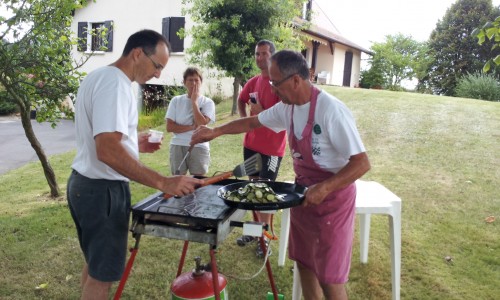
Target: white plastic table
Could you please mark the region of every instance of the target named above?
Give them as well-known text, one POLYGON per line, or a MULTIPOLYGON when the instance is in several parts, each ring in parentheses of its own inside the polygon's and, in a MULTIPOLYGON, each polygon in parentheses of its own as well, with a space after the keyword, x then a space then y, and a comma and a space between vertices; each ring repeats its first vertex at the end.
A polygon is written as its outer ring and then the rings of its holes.
MULTIPOLYGON (((378 182, 357 180, 356 183, 357 188, 356 207, 356 212, 360 227, 360 260, 363 264, 368 262, 368 255, 370 228, 370 218, 372 214, 379 214, 388 215, 391 244, 391 266, 392 288, 392 300, 400 300, 401 252, 401 200, 400 198, 378 182)), ((290 222, 290 213, 289 209, 284 209, 282 215, 279 252, 278 261, 278 266, 284 266, 288 242, 288 238, 290 222)), ((299 300, 301 295, 300 278, 296 266, 294 266, 294 280, 292 300, 299 300)))

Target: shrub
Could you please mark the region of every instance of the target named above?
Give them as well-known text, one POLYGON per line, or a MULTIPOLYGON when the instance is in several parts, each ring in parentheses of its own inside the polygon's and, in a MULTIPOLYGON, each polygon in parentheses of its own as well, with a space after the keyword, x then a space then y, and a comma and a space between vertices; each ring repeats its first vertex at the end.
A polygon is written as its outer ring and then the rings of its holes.
POLYGON ((382 73, 376 68, 373 68, 373 67, 368 70, 367 70, 361 72, 360 81, 360 86, 361 88, 382 89, 385 83, 385 81, 382 73))
POLYGON ((8 102, 0 100, 0 115, 9 115, 13 113, 17 112, 17 107, 15 104, 8 102))
POLYGON ((457 97, 471 98, 475 99, 493 101, 500 101, 500 84, 494 74, 474 73, 476 74, 469 74, 461 78, 458 83, 455 91, 457 97))
POLYGON ((165 120, 166 109, 162 108, 157 108, 146 112, 146 111, 142 110, 140 114, 139 117, 139 123, 138 125, 139 131, 147 130, 148 129, 157 127, 162 125, 166 125, 165 120))
POLYGON ((4 90, 0 90, 0 115, 8 115, 14 113, 18 111, 18 107, 17 106, 13 101, 9 99, 7 94, 4 90))

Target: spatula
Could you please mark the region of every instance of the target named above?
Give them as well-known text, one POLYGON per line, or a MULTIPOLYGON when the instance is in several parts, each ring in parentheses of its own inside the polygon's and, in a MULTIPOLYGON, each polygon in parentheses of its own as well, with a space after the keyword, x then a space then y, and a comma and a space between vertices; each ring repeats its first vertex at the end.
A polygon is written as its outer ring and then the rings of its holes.
POLYGON ((179 165, 179 166, 175 172, 174 176, 175 175, 180 175, 180 171, 182 166, 185 162, 187 158, 190 154, 194 146, 195 145, 191 145, 188 149, 187 152, 182 160, 179 165))
MULTIPOLYGON (((243 177, 249 175, 247 174, 252 174, 261 170, 262 166, 262 161, 261 154, 257 153, 246 160, 242 163, 238 165, 231 171, 224 172, 219 174, 212 177, 207 178, 203 179, 203 183, 200 187, 216 183, 232 176, 239 177, 243 177)), ((164 194, 165 199, 172 197, 172 195, 164 194)))

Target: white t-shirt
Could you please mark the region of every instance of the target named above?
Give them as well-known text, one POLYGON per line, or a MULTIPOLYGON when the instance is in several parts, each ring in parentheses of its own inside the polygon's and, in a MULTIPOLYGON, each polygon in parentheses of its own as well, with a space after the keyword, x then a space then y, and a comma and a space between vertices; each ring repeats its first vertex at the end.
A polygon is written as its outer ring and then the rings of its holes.
MULTIPOLYGON (((354 117, 348 108, 338 99, 322 90, 318 96, 314 118, 314 123, 312 131, 312 151, 314 160, 321 168, 334 173, 338 172, 348 163, 350 156, 358 154, 366 151, 361 139, 355 123, 354 117)), ((258 116, 260 123, 276 132, 287 130, 287 134, 291 134, 290 130, 292 106, 280 102, 274 106, 260 113, 258 116)), ((293 118, 294 124, 294 133, 296 138, 301 139, 303 130, 307 122, 310 105, 310 101, 302 106, 295 105, 293 118)))
POLYGON ((72 165, 74 169, 84 176, 95 179, 101 179, 129 181, 129 179, 120 174, 107 165, 97 159, 95 140, 96 135, 107 132, 122 132, 122 144, 133 157, 139 158, 137 130, 138 120, 137 100, 133 92, 130 79, 118 68, 111 66, 104 66, 90 73, 83 81, 78 91, 75 108, 75 120, 77 153, 72 165))
MULTIPOLYGON (((169 103, 165 117, 165 120, 170 119, 180 125, 194 125, 194 118, 191 100, 188 98, 187 93, 173 98, 169 103)), ((197 100, 198 102, 198 106, 202 114, 210 119, 209 124, 215 122, 215 105, 213 100, 204 96, 200 96, 197 100)), ((170 143, 173 145, 189 146, 194 130, 190 130, 182 133, 174 133, 170 143)), ((209 142, 196 144, 195 147, 201 147, 209 149, 209 142)))

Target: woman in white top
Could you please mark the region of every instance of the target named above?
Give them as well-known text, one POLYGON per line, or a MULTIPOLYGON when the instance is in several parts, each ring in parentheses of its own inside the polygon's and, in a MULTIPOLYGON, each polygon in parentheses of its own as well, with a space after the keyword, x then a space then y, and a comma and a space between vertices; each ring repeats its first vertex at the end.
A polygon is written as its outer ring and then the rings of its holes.
POLYGON ((200 69, 193 67, 188 67, 183 75, 183 81, 188 93, 186 94, 174 97, 170 102, 165 116, 167 132, 174 133, 170 143, 170 165, 171 173, 177 175, 185 175, 188 171, 192 175, 197 175, 201 176, 207 173, 210 161, 210 151, 208 142, 196 144, 188 154, 191 137, 195 129, 201 125, 206 125, 215 122, 215 105, 212 99, 202 96, 200 92, 203 78, 200 69), (188 155, 185 160, 183 159, 188 155))

